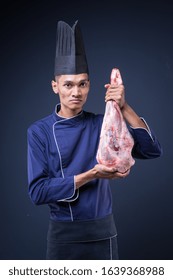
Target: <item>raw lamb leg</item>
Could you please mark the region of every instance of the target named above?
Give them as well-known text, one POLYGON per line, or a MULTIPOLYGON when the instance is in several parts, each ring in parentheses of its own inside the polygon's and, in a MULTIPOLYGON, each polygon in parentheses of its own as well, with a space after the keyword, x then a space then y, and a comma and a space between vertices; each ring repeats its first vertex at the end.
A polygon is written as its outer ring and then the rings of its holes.
MULTIPOLYGON (((106 103, 105 113, 103 121, 102 126, 99 145, 96 158, 97 158, 98 163, 105 165, 109 167, 115 167, 117 171, 123 173, 130 169, 135 162, 131 154, 132 149, 134 144, 134 141, 127 127, 119 106, 115 101, 111 100, 106 103)), ((111 84, 115 84, 119 85, 122 84, 122 80, 120 72, 118 69, 114 68, 111 73, 111 84)))

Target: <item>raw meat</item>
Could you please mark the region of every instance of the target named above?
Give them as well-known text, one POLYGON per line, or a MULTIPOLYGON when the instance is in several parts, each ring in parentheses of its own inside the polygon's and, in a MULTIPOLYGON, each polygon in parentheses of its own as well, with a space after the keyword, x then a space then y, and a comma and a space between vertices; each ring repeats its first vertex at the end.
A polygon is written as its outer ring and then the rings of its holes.
MULTIPOLYGON (((105 113, 102 126, 99 145, 96 158, 97 158, 98 163, 105 165, 109 167, 115 167, 117 171, 123 173, 130 169, 135 162, 131 154, 132 149, 134 144, 134 141, 127 127, 119 106, 115 101, 111 100, 106 103, 105 113)), ((122 84, 122 80, 121 75, 119 70, 113 67, 111 75, 111 84, 115 84, 119 85, 122 84)))

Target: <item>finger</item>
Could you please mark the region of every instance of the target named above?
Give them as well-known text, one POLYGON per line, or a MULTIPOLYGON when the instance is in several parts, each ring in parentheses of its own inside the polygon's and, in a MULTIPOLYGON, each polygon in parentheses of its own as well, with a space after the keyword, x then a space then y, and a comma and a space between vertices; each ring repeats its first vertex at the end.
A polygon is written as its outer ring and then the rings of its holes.
POLYGON ((114 89, 115 88, 119 88, 119 85, 117 84, 112 84, 111 83, 110 88, 114 89))
POLYGON ((113 167, 108 167, 104 165, 100 164, 97 164, 96 166, 98 171, 102 173, 107 174, 113 173, 117 170, 113 167))
POLYGON ((119 103, 121 102, 121 97, 113 95, 112 93, 112 95, 110 94, 106 96, 105 99, 106 102, 110 100, 113 100, 119 103))
POLYGON ((108 174, 115 174, 113 173, 117 172, 115 168, 111 167, 104 166, 102 169, 102 171, 108 174))
POLYGON ((105 88, 109 88, 110 86, 110 84, 105 84, 104 86, 105 88))
POLYGON ((123 178, 129 175, 130 171, 130 169, 126 171, 127 172, 121 173, 122 178, 123 178))
POLYGON ((116 175, 121 178, 124 178, 129 175, 130 171, 130 169, 122 173, 120 172, 116 172, 116 175))
POLYGON ((116 87, 111 87, 107 88, 107 92, 115 92, 119 91, 119 88, 115 86, 116 87))

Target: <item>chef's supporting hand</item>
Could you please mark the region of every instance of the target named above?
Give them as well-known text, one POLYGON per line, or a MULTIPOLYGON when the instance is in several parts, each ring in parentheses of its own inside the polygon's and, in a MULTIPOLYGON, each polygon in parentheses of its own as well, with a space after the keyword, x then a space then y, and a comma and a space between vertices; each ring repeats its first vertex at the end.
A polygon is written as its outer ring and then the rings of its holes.
POLYGON ((105 178, 110 179, 125 178, 128 174, 129 176, 130 170, 130 169, 123 173, 118 172, 115 168, 105 166, 105 165, 100 164, 96 164, 94 168, 95 170, 95 177, 98 178, 105 178))

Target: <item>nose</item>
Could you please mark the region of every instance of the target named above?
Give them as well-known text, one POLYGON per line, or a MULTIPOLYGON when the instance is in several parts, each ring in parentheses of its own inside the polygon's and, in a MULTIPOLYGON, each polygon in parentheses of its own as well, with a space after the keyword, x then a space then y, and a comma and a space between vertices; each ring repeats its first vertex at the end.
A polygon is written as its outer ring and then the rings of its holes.
POLYGON ((73 89, 72 96, 75 97, 79 97, 81 95, 80 90, 81 89, 77 86, 76 85, 73 89))

